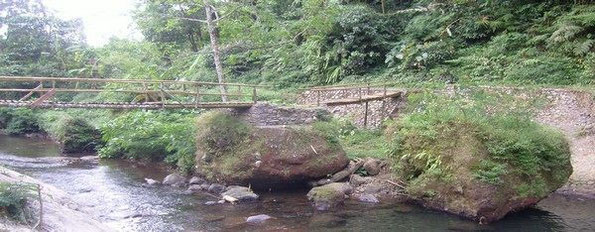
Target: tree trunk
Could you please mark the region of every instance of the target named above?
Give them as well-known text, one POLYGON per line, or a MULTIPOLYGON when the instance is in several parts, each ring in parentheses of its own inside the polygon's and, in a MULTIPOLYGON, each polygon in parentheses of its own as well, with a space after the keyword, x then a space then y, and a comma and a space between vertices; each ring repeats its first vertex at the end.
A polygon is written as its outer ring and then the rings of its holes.
MULTIPOLYGON (((211 46, 213 51, 213 55, 218 81, 221 84, 225 83, 222 65, 220 60, 218 43, 218 39, 216 31, 216 26, 214 21, 213 23, 213 16, 214 12, 212 7, 205 1, 205 7, 207 23, 209 33, 210 37, 211 46)), ((226 86, 220 84, 221 98, 223 102, 227 102, 227 91, 226 86)))

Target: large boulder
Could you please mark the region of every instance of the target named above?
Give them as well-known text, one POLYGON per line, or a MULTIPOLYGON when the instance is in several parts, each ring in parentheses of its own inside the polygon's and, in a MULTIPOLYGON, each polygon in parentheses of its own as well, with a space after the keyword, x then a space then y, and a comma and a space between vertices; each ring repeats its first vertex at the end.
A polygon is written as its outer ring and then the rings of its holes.
MULTIPOLYGON (((518 211, 533 205, 546 197, 564 184, 572 172, 569 147, 563 135, 559 132, 523 118, 479 115, 471 112, 454 116, 444 117, 426 113, 419 113, 403 118, 387 130, 390 134, 394 148, 395 165, 398 176, 408 183, 405 190, 412 198, 427 207, 460 215, 484 223, 489 223, 500 219, 510 212, 518 211)), ((448 110, 435 110, 431 112, 444 112, 448 110)), ((447 112, 456 114, 460 110, 447 112)))
POLYGON ((303 183, 325 177, 343 169, 350 162, 336 140, 314 129, 310 126, 298 127, 253 127, 223 112, 210 112, 201 116, 198 121, 197 150, 196 158, 197 172, 211 182, 221 182, 229 184, 250 185, 256 188, 274 188, 303 183))

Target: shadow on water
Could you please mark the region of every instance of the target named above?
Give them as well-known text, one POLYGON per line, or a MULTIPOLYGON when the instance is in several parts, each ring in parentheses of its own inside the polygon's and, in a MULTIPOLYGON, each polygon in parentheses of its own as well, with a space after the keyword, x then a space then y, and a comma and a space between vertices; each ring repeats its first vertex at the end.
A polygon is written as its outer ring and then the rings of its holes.
POLYGON ((431 211, 417 206, 404 204, 385 204, 373 205, 350 201, 346 202, 345 206, 335 211, 321 212, 315 211, 306 198, 304 189, 300 191, 260 192, 259 202, 234 205, 229 204, 205 205, 206 201, 218 200, 208 194, 184 195, 183 190, 164 186, 144 187, 144 177, 160 180, 169 172, 166 167, 152 163, 142 164, 118 160, 101 161, 97 163, 65 163, 59 161, 57 147, 52 143, 4 136, 0 136, 0 164, 25 173, 64 190, 70 194, 75 201, 87 207, 98 219, 115 228, 125 231, 275 231, 279 230, 300 231, 496 231, 592 231, 595 226, 595 200, 583 200, 554 195, 543 201, 536 207, 510 215, 496 223, 484 226, 441 212, 431 211), (275 218, 258 225, 245 224, 246 217, 258 214, 267 214, 275 218))

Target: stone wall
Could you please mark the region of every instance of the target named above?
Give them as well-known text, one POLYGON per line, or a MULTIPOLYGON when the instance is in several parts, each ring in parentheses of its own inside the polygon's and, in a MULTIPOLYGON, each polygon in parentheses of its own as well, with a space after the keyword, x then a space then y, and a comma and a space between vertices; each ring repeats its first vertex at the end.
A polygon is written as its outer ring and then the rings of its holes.
POLYGON ((309 124, 321 117, 330 116, 330 113, 325 109, 321 107, 304 107, 300 106, 296 107, 285 107, 273 105, 266 103, 258 103, 250 108, 240 109, 234 109, 230 110, 232 114, 249 123, 256 126, 267 126, 290 125, 298 125, 309 124))
MULTIPOLYGON (((406 95, 405 90, 399 90, 397 91, 402 91, 401 97, 387 98, 383 100, 368 101, 368 108, 367 123, 365 114, 366 110, 365 103, 361 103, 335 106, 328 106, 324 104, 325 101, 359 97, 359 89, 353 89, 349 90, 341 89, 335 90, 315 91, 306 91, 301 94, 297 100, 298 104, 305 105, 316 105, 320 101, 322 107, 326 109, 335 116, 349 118, 357 127, 378 128, 385 119, 390 118, 394 118, 398 116, 399 112, 405 105, 405 101, 402 96, 406 95)), ((382 94, 385 90, 381 88, 373 88, 369 89, 361 88, 365 95, 382 94)), ((393 92, 397 90, 391 89, 389 92, 393 92)))

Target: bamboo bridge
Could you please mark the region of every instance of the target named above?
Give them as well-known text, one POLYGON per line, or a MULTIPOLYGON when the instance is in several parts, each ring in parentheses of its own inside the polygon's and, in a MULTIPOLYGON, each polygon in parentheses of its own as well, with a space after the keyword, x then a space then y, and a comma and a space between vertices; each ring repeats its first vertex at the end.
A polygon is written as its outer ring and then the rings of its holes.
POLYGON ((111 79, 89 78, 36 77, 0 76, 0 106, 7 107, 52 108, 95 108, 118 109, 182 109, 187 108, 191 109, 212 108, 248 108, 257 102, 257 88, 268 87, 263 85, 254 85, 234 83, 224 83, 172 80, 111 79), (81 93, 90 94, 85 98, 78 100, 81 93))

